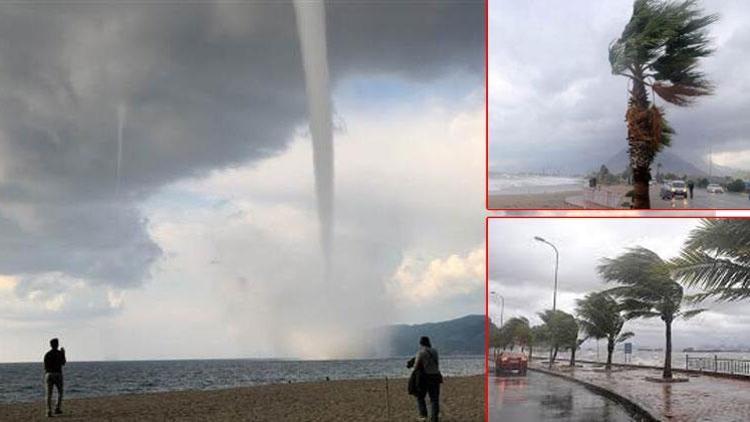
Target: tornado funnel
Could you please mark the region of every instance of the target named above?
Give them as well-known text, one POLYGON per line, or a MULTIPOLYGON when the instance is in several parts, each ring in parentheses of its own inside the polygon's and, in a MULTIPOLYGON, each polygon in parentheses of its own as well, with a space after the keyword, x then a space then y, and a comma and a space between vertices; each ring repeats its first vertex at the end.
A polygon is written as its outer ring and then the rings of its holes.
POLYGON ((320 240, 325 263, 326 278, 330 275, 332 260, 333 236, 334 161, 331 102, 326 40, 325 7, 323 1, 312 1, 294 0, 294 6, 305 78, 310 130, 312 140, 317 208, 320 227, 320 240))

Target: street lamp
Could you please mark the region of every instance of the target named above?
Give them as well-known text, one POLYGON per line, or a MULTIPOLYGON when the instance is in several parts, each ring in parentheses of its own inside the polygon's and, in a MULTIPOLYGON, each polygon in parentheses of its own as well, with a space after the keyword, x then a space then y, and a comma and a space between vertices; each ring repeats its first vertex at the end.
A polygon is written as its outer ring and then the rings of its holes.
POLYGON ((497 292, 493 291, 490 292, 490 294, 500 298, 501 302, 500 324, 500 327, 504 326, 503 325, 504 302, 504 297, 501 295, 497 294, 497 292))
POLYGON ((556 309, 556 303, 557 285, 558 271, 559 257, 559 253, 557 249, 554 245, 543 238, 538 236, 533 237, 535 240, 546 244, 552 247, 556 255, 555 264, 554 282, 553 301, 553 308, 552 306, 553 313, 556 309))
MULTIPOLYGON (((552 247, 555 252, 555 265, 554 284, 553 297, 552 318, 554 318, 556 307, 557 281, 558 271, 559 257, 559 253, 557 249, 554 245, 543 238, 538 236, 533 237, 535 240, 546 244, 552 247)), ((550 350, 549 367, 551 370, 553 363, 553 349, 551 346, 550 350)))
MULTIPOLYGON (((501 303, 500 324, 500 329, 504 324, 503 320, 504 306, 504 297, 501 295, 497 294, 497 292, 493 291, 489 293, 493 296, 498 297, 501 299, 501 303)), ((496 359, 497 353, 497 348, 494 348, 493 354, 496 359)))

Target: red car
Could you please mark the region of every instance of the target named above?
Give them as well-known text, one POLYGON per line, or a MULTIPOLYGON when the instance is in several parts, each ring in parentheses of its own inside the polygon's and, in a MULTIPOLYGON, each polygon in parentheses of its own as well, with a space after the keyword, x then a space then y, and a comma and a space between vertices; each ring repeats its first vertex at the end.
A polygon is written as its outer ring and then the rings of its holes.
POLYGON ((503 351, 496 357, 495 364, 495 370, 496 374, 507 374, 516 372, 520 375, 526 375, 527 367, 527 361, 528 359, 524 352, 513 352, 503 351))

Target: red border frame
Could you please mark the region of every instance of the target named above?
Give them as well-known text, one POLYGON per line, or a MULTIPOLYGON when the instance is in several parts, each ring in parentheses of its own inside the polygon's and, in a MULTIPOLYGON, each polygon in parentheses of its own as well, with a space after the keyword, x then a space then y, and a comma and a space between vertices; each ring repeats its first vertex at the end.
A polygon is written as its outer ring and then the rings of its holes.
MULTIPOLYGON (((579 211, 582 209, 576 208, 548 208, 544 209, 526 208, 490 208, 489 180, 489 142, 490 138, 489 131, 490 127, 489 118, 489 17, 489 0, 485 0, 485 207, 487 211, 515 211, 519 212, 528 211, 579 211)), ((648 210, 605 209, 584 209, 593 215, 616 211, 632 211, 636 212, 643 211, 669 212, 684 213, 691 212, 736 211, 750 211, 750 207, 735 209, 736 208, 705 209, 701 208, 689 209, 661 208, 652 208, 648 210)))
MULTIPOLYGON (((489 210, 489 172, 488 168, 489 164, 489 62, 489 0, 485 0, 485 61, 484 71, 485 75, 485 163, 485 208, 489 210)), ((488 254, 489 236, 489 219, 485 223, 485 331, 484 364, 484 382, 485 422, 489 422, 489 366, 488 361, 489 357, 488 353, 489 345, 489 291, 488 293, 489 280, 487 271, 489 266, 488 254)))
POLYGON ((598 215, 583 216, 581 215, 569 215, 551 216, 539 215, 517 216, 504 216, 498 215, 485 217, 485 348, 484 352, 485 360, 485 422, 490 422, 489 415, 489 406, 490 402, 489 391, 489 329, 490 325, 489 308, 489 283, 490 279, 489 266, 489 228, 491 220, 529 220, 546 219, 550 220, 563 219, 602 219, 621 220, 644 219, 725 219, 750 220, 750 216, 724 216, 720 217, 714 216, 664 215, 658 215, 636 216, 617 216, 607 215, 599 213, 598 215))

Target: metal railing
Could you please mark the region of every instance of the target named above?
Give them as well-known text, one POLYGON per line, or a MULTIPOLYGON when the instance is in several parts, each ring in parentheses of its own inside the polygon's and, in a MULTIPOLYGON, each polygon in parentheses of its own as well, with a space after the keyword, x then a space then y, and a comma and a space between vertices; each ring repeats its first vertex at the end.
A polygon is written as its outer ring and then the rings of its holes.
POLYGON ((584 188, 584 201, 610 208, 620 208, 624 200, 624 196, 620 194, 617 194, 606 189, 598 188, 584 188))
POLYGON ((686 354, 685 357, 685 368, 688 370, 694 370, 708 372, 722 373, 731 374, 750 375, 750 360, 723 358, 719 358, 716 354, 712 357, 691 357, 686 354))

